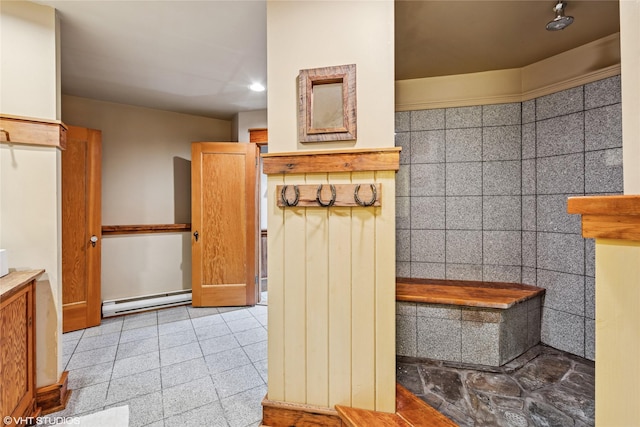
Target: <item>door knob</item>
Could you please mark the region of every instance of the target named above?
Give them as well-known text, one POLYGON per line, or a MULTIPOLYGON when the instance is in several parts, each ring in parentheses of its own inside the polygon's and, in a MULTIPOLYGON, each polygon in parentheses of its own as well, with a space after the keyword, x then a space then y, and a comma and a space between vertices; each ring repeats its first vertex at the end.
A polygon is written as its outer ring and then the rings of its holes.
POLYGON ((91 235, 90 241, 92 245, 92 247, 95 247, 97 242, 98 242, 98 237, 94 235, 92 237, 91 235))

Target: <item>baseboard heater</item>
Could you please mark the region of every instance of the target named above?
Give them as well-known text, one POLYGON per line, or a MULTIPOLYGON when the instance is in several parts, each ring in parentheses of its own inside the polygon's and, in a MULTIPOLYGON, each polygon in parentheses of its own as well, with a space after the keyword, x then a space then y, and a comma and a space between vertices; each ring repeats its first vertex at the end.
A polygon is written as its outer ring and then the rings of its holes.
POLYGON ((102 317, 109 317, 127 314, 155 309, 187 304, 192 301, 192 293, 190 289, 186 291, 179 291, 148 295, 132 298, 104 301, 102 304, 102 317))

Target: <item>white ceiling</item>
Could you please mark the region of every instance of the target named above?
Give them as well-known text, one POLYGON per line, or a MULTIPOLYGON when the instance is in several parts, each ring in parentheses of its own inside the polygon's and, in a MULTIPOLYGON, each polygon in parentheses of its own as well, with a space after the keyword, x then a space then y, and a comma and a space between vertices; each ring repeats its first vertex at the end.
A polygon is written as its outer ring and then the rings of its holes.
MULTIPOLYGON (((58 9, 61 23, 62 90, 65 94, 229 120, 236 112, 266 109, 268 92, 252 92, 247 88, 252 82, 266 83, 266 0, 202 0, 142 1, 41 0, 36 3, 49 5, 58 9)), ((575 17, 574 24, 561 32, 551 33, 544 30, 545 23, 553 18, 554 0, 455 1, 451 0, 396 0, 396 78, 401 79, 519 67, 619 31, 618 0, 569 0, 566 13, 575 17)))
POLYGON ((253 92, 247 87, 257 81, 266 86, 266 1, 94 1, 44 0, 37 2, 57 8, 60 17, 62 69, 62 92, 66 94, 102 100, 225 119, 240 111, 266 109, 266 92, 253 92))

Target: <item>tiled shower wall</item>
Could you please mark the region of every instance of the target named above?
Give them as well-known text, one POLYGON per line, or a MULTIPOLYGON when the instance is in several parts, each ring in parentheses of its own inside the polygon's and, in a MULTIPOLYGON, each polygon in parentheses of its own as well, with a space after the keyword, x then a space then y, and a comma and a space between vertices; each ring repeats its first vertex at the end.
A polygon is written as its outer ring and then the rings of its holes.
POLYGON ((397 276, 520 282, 547 288, 542 317, 542 341, 556 348, 594 359, 594 242, 581 237, 580 216, 566 214, 567 196, 622 192, 621 79, 617 76, 521 103, 413 111, 396 113, 396 145, 402 146, 400 170, 397 177, 397 276))

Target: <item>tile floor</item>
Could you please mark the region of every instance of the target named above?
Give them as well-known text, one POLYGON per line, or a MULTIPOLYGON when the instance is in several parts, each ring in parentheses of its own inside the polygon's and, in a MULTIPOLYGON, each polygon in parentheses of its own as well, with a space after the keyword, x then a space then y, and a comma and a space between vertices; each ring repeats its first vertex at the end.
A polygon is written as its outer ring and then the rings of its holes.
MULTIPOLYGON (((129 405, 131 427, 196 426, 223 426, 230 427, 259 426, 262 414, 260 403, 267 391, 267 308, 265 304, 247 308, 196 308, 185 306, 103 320, 100 326, 63 335, 63 366, 69 373, 69 386, 73 392, 66 410, 48 416, 81 416, 114 406, 129 405)), ((593 425, 594 398, 593 393, 594 363, 545 346, 538 346, 501 368, 474 371, 474 366, 422 361, 400 357, 398 361, 398 381, 421 398, 463 426, 593 425)))
POLYGON ((267 391, 267 308, 264 304, 246 308, 197 308, 182 306, 156 311, 105 319, 98 327, 63 334, 63 367, 68 371, 69 386, 73 391, 67 409, 49 416, 80 416, 114 406, 130 405, 130 427, 195 426, 218 426, 239 427, 260 425, 262 414, 260 403, 267 391))

